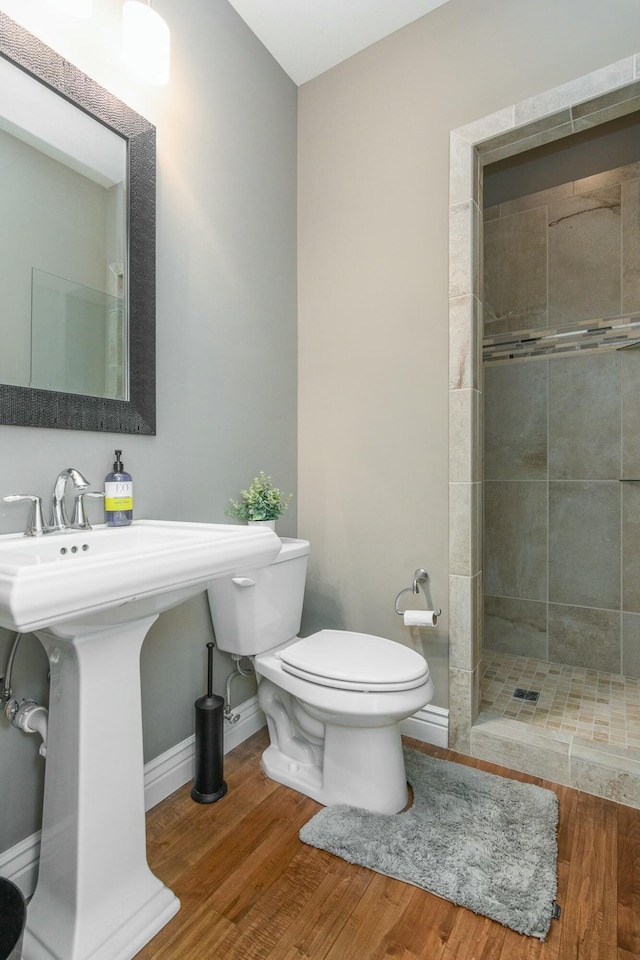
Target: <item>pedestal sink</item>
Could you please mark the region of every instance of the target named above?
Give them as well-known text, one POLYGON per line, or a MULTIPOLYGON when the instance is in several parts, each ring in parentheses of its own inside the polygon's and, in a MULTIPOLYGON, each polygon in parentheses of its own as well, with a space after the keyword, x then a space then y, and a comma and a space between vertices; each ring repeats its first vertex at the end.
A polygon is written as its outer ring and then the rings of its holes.
POLYGON ((146 857, 139 657, 142 642, 159 613, 204 590, 210 579, 270 562, 279 553, 280 541, 271 531, 233 525, 143 521, 124 528, 102 528, 36 537, 0 536, 0 625, 20 632, 35 632, 45 647, 50 661, 51 685, 41 853, 37 888, 28 909, 23 960, 130 960, 179 910, 178 898, 149 870, 146 857))

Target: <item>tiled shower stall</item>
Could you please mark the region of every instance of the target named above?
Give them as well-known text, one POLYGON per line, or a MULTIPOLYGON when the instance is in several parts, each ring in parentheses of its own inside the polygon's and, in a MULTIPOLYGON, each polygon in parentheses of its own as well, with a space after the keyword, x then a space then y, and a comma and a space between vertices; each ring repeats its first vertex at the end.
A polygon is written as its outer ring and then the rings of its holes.
POLYGON ((574 182, 568 183, 484 210, 484 537, 484 648, 638 678, 640 674, 640 259, 640 162, 574 182))
POLYGON ((640 483, 640 380, 640 350, 631 344, 640 337, 640 172, 637 163, 509 201, 483 213, 484 167, 489 164, 640 110, 640 54, 451 132, 450 218, 450 747, 640 807, 640 483), (539 691, 538 702, 513 699, 515 687, 539 691))

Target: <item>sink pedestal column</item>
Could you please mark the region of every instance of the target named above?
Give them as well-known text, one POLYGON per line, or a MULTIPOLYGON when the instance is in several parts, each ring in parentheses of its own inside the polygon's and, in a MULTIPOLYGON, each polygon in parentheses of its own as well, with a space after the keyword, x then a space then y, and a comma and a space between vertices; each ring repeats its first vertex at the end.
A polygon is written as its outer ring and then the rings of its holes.
POLYGON ((156 615, 130 623, 98 628, 65 624, 36 632, 50 657, 51 685, 41 853, 37 889, 28 908, 23 960, 130 960, 179 910, 179 900, 148 868, 146 853, 140 675, 140 649, 156 615))

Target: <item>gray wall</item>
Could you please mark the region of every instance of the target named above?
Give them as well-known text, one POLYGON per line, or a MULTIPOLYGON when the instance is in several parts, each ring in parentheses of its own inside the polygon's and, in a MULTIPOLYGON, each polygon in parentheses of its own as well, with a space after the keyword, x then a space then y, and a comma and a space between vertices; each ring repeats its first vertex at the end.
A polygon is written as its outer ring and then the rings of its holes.
MULTIPOLYGON (((126 467, 134 477, 136 517, 224 522, 227 503, 262 468, 284 489, 297 492, 296 435, 296 88, 225 0, 153 4, 170 25, 172 41, 172 79, 167 88, 153 88, 130 77, 119 62, 120 0, 95 0, 93 21, 75 21, 58 13, 48 22, 44 13, 27 18, 37 3, 3 1, 2 8, 34 33, 40 23, 42 38, 156 124, 158 141, 157 240, 158 436, 145 438, 0 426, 0 494, 27 492, 49 497, 58 471, 73 464, 98 486, 111 468, 114 447, 122 447, 126 467)), ((205 690, 205 643, 213 637, 204 594, 161 617, 144 643, 142 661, 145 760, 153 758, 193 733, 193 701, 205 690)), ((42 761, 37 755, 37 742, 0 719, 0 852, 39 828, 42 761)), ((17 657, 14 689, 17 696, 46 697, 46 658, 37 638, 27 637, 17 657)), ((0 505, 0 532, 21 531, 26 518, 24 510, 0 505)), ((217 654, 215 688, 221 693, 231 665, 225 654, 217 654)), ((278 528, 285 536, 296 532, 296 500, 278 528)), ((104 711, 126 709, 115 690, 104 711)), ((0 663, 4 663, 10 637, 0 631, 0 663)), ((236 703, 251 695, 251 687, 238 685, 236 703)))

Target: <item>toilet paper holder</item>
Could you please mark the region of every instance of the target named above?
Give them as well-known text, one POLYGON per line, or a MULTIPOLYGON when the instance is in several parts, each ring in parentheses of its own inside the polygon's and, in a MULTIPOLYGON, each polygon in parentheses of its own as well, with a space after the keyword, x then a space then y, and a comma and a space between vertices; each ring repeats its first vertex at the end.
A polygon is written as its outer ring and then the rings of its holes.
MULTIPOLYGON (((429 577, 428 571, 423 568, 419 568, 415 571, 412 586, 405 588, 398 593, 395 602, 395 613, 403 617, 406 611, 399 609, 399 603, 400 599, 404 594, 411 593, 416 596, 419 592, 419 586, 425 584, 429 577)), ((440 617, 442 612, 440 607, 434 613, 436 617, 440 617)), ((426 590, 423 585, 424 594, 428 604, 430 602, 426 590)))

